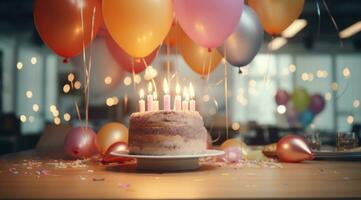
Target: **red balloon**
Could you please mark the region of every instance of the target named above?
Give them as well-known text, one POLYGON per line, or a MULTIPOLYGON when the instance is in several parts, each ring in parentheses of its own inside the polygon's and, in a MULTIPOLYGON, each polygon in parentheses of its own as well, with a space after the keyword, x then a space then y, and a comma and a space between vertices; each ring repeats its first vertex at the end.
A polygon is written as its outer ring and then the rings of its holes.
POLYGON ((145 70, 147 66, 151 64, 155 58, 158 52, 159 47, 155 49, 152 53, 147 56, 143 58, 135 58, 126 53, 124 50, 119 47, 115 41, 111 38, 110 34, 105 34, 106 41, 107 47, 111 53, 113 57, 122 68, 127 71, 131 73, 133 73, 133 68, 135 73, 139 73, 145 70))
POLYGON ((277 105, 287 105, 287 104, 289 100, 289 95, 287 91, 283 90, 278 90, 276 94, 275 99, 277 105))
POLYGON ((129 153, 128 145, 124 142, 117 142, 115 143, 114 143, 108 148, 104 154, 102 159, 101 162, 105 164, 108 163, 118 162, 122 162, 134 160, 133 158, 119 157, 111 155, 112 152, 118 152, 129 153))
POLYGON ((96 135, 94 131, 92 129, 88 128, 87 129, 79 127, 75 127, 77 128, 72 128, 68 133, 64 141, 64 148, 65 152, 69 157, 74 158, 83 158, 88 157, 94 155, 98 152, 96 142, 96 135))
POLYGON ((300 136, 294 135, 287 135, 280 139, 277 144, 277 155, 280 160, 284 162, 300 162, 306 160, 310 160, 314 159, 314 155, 310 148, 308 146, 304 138, 300 136))
POLYGON ((75 0, 36 0, 34 8, 34 20, 36 28, 42 39, 47 45, 50 48, 57 54, 65 58, 73 57, 82 52, 83 48, 83 44, 86 46, 90 43, 93 38, 91 38, 93 15, 95 9, 93 32, 93 36, 96 36, 100 24, 101 16, 101 4, 99 0, 74 1, 75 0), (81 9, 83 9, 83 16, 84 34, 82 30, 81 9))

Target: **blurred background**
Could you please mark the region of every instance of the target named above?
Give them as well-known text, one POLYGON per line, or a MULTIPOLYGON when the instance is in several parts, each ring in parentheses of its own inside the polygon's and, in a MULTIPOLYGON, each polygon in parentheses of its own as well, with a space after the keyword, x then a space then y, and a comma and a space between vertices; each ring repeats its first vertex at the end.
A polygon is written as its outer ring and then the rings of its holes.
MULTIPOLYGON (((330 13, 321 5, 319 16, 315 1, 307 0, 299 21, 301 28, 294 36, 285 38, 266 35, 261 50, 252 62, 239 73, 239 69, 228 65, 226 71, 222 61, 209 77, 201 77, 189 68, 176 47, 161 46, 157 56, 145 72, 134 75, 123 70, 114 60, 105 45, 104 39, 100 34, 94 41, 92 58, 93 62, 90 93, 89 121, 95 131, 106 122, 118 121, 128 125, 128 118, 131 113, 136 111, 139 87, 146 89, 150 76, 154 77, 156 84, 160 89, 163 78, 169 75, 172 79, 171 86, 174 94, 175 78, 182 86, 192 82, 195 88, 197 106, 215 143, 221 143, 226 137, 226 133, 233 137, 240 137, 249 145, 260 145, 274 142, 287 133, 305 134, 317 132, 323 144, 334 145, 336 132, 355 132, 359 135, 361 124, 361 110, 360 106, 361 94, 360 82, 361 70, 361 2, 356 0, 326 0, 330 13), (325 108, 306 125, 302 123, 290 123, 287 114, 287 107, 275 104, 275 96, 278 90, 284 90, 291 94, 297 88, 304 88, 310 95, 318 93, 325 99, 325 108), (335 19, 340 33, 353 25, 353 34, 340 35, 331 18, 335 19), (226 107, 225 93, 228 97, 226 107), (224 90, 227 82, 227 91, 224 90)), ((0 9, 0 154, 9 153, 34 148, 44 132, 49 131, 56 133, 67 130, 70 125, 77 126, 79 122, 74 102, 79 105, 80 114, 84 117, 84 106, 81 57, 72 58, 69 63, 63 63, 63 58, 58 57, 42 42, 35 28, 33 20, 33 1, 29 0, 22 1, 2 0, 0 9)))

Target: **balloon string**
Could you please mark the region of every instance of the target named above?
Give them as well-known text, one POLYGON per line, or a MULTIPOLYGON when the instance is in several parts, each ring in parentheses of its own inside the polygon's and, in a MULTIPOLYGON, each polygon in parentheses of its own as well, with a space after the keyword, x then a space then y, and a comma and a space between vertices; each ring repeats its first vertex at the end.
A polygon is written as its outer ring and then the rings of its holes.
POLYGON ((229 137, 229 133, 228 129, 229 124, 228 113, 228 70, 227 63, 225 59, 226 55, 226 47, 224 50, 224 58, 222 59, 224 66, 224 88, 225 104, 225 111, 226 117, 225 115, 226 131, 226 139, 230 138, 229 137))
MULTIPOLYGON (((89 90, 91 74, 92 62, 92 44, 91 42, 90 47, 89 63, 88 70, 87 84, 86 97, 86 115, 85 124, 86 130, 88 129, 89 115, 89 102, 90 90, 89 90)), ((92 15, 91 32, 91 40, 93 39, 94 35, 94 25, 96 10, 96 6, 95 8, 94 6, 92 15)))
POLYGON ((209 54, 209 61, 207 75, 207 83, 208 83, 210 75, 210 70, 211 72, 210 68, 211 70, 212 60, 212 50, 207 51, 209 52, 208 56, 209 54))
MULTIPOLYGON (((135 58, 131 57, 132 72, 133 82, 133 87, 136 92, 135 76, 135 72, 134 59, 135 58)), ((145 67, 147 67, 146 65, 145 67)))
MULTIPOLYGON (((83 132, 84 132, 84 127, 81 125, 83 124, 82 119, 80 113, 78 104, 75 98, 73 98, 73 102, 75 106, 76 110, 76 112, 78 119, 80 122, 81 126, 80 126, 83 132)), ((70 81, 71 89, 74 90, 74 85, 73 81, 70 81)))
POLYGON ((337 33, 339 40, 340 46, 343 47, 343 43, 342 39, 339 34, 340 31, 335 19, 331 13, 331 12, 326 2, 324 1, 326 0, 322 0, 324 6, 328 14, 331 19, 332 22, 337 32, 337 33))
MULTIPOLYGON (((264 90, 266 87, 266 85, 267 87, 269 83, 271 78, 270 77, 270 64, 271 52, 272 51, 268 50, 268 53, 266 61, 266 70, 265 74, 263 78, 263 80, 264 90)), ((271 48, 272 50, 273 48, 273 43, 271 42, 271 48)), ((273 35, 271 41, 275 39, 274 38, 274 37, 273 35)))
MULTIPOLYGON (((84 102, 86 98, 86 93, 85 95, 88 86, 87 85, 87 79, 88 73, 86 65, 87 65, 86 60, 85 42, 84 35, 84 22, 83 11, 83 7, 81 7, 80 12, 81 21, 82 39, 82 48, 83 64, 83 68, 84 78, 85 76, 83 83, 84 81, 84 102)), ((80 113, 79 108, 76 102, 74 101, 75 102, 75 106, 78 114, 78 118, 79 118, 81 123, 81 127, 84 133, 84 131, 83 124, 80 113)), ((85 104, 84 106, 86 106, 85 104)))
MULTIPOLYGON (((154 77, 151 78, 151 79, 153 87, 155 88, 155 91, 157 91, 157 87, 154 80, 154 77)), ((145 59, 143 57, 142 60, 145 66, 148 67, 148 65, 145 59)), ((169 84, 169 79, 168 82, 169 84)))
POLYGON ((318 23, 317 34, 316 39, 318 39, 320 34, 321 19, 321 15, 319 3, 319 0, 316 0, 315 2, 317 11, 318 19, 318 23))
POLYGON ((167 50, 167 80, 169 84, 170 87, 170 46, 169 37, 167 40, 167 48, 166 46, 167 50))

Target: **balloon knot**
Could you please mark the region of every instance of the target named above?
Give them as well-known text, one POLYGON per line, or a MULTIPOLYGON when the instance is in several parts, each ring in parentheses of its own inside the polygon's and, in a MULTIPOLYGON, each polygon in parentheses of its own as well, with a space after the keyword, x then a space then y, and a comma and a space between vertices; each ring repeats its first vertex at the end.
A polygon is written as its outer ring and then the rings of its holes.
POLYGON ((241 67, 239 67, 239 71, 238 72, 239 74, 243 74, 241 67))
POLYGON ((69 58, 64 58, 63 61, 64 64, 68 64, 69 62, 69 58))
POLYGON ((211 53, 212 51, 212 49, 210 48, 208 48, 208 52, 211 53))

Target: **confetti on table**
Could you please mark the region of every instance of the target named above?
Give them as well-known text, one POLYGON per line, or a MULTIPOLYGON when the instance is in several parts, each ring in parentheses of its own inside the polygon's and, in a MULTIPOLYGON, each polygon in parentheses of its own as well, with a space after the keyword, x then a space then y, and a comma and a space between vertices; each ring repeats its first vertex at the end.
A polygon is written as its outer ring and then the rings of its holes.
POLYGON ((283 165, 276 160, 275 159, 259 160, 261 161, 253 160, 249 160, 241 159, 239 163, 228 163, 220 161, 216 159, 200 159, 200 164, 203 165, 208 165, 218 167, 223 167, 236 169, 243 168, 283 168, 283 165))
POLYGON ((89 170, 91 169, 87 170, 87 172, 92 173, 95 171, 93 170, 89 170))
POLYGON ((130 184, 124 183, 118 183, 118 188, 123 189, 128 189, 130 186, 130 184))
POLYGON ((221 173, 222 176, 229 176, 229 173, 221 173))
POLYGON ((86 180, 86 178, 82 176, 79 176, 80 180, 82 181, 86 180))
POLYGON ((349 181, 351 179, 348 177, 344 177, 342 178, 346 181, 349 181))

